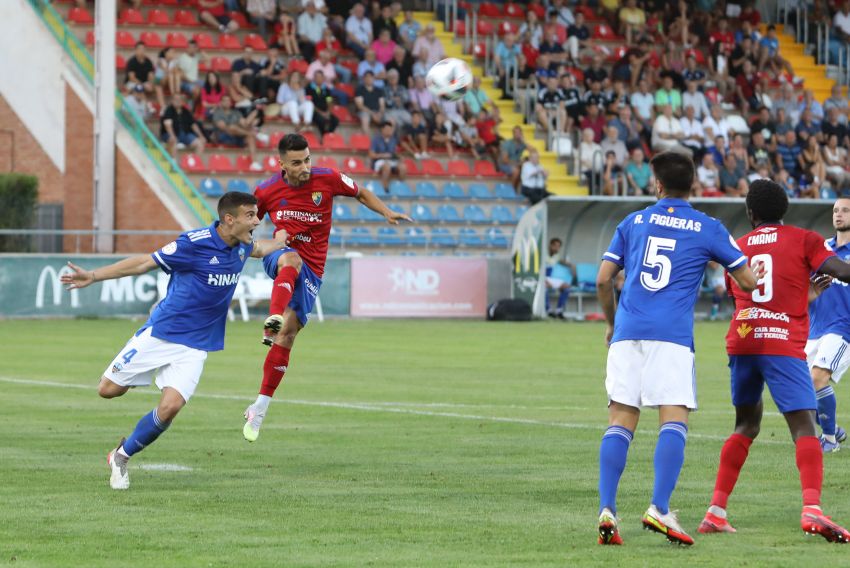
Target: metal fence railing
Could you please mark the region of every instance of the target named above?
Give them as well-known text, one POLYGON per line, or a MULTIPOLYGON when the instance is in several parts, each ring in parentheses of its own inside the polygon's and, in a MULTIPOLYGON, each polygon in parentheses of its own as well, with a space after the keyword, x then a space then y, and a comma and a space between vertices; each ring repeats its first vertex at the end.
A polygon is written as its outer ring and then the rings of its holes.
MULTIPOLYGON (((155 167, 169 183, 172 189, 189 209, 202 225, 210 224, 216 216, 215 212, 201 195, 176 162, 146 125, 143 119, 128 107, 122 94, 116 91, 116 99, 115 103, 117 118, 134 139, 155 167)), ((47 0, 26 0, 48 28, 89 84, 93 86, 95 69, 93 57, 65 22, 62 17, 47 0)))

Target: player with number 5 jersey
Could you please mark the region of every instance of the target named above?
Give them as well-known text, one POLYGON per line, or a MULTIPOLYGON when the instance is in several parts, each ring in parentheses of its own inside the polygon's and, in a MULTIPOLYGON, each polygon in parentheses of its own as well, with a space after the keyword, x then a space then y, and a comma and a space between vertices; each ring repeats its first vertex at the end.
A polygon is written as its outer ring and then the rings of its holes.
POLYGON ((656 179, 657 203, 643 210, 633 213, 621 222, 602 260, 597 280, 598 296, 608 323, 606 339, 610 342, 607 361, 606 387, 609 404, 609 425, 600 445, 599 514, 599 544, 622 544, 617 525, 616 493, 642 407, 658 408, 661 425, 654 457, 655 477, 652 501, 642 520, 644 527, 664 535, 672 542, 689 545, 694 543, 668 506, 683 463, 689 412, 697 408, 694 363, 693 314, 707 262, 716 261, 728 269, 744 289, 754 289, 756 280, 743 253, 721 222, 694 209, 687 201, 694 178, 693 161, 682 154, 666 152, 654 156, 651 163, 656 179), (625 282, 616 312, 613 297, 613 279, 620 270, 625 270, 625 282))

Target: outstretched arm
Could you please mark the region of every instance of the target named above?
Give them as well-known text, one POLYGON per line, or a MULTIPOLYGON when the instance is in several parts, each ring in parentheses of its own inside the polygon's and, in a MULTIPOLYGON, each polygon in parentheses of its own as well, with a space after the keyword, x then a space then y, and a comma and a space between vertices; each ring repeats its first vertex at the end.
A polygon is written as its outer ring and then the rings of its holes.
POLYGON ((826 274, 844 282, 850 283, 850 264, 837 257, 831 257, 826 260, 818 271, 821 274, 826 274))
POLYGON ((384 216, 390 224, 397 224, 402 220, 412 222, 412 218, 405 214, 394 211, 390 209, 371 191, 361 187, 356 199, 370 209, 384 216))
POLYGON ((602 260, 597 277, 597 297, 606 319, 607 324, 606 335, 606 344, 610 343, 613 334, 615 315, 616 310, 613 291, 614 287, 614 279, 620 271, 621 267, 615 263, 607 260, 602 260))
POLYGON ((274 239, 263 239, 255 241, 251 256, 255 258, 262 258, 273 252, 286 248, 288 246, 289 238, 287 231, 283 229, 275 232, 274 239))
POLYGON ((61 282, 66 285, 68 290, 84 288, 95 282, 119 278, 126 276, 141 275, 157 267, 156 263, 151 255, 137 255, 122 260, 107 266, 93 270, 86 270, 70 262, 67 265, 75 272, 61 275, 61 282))

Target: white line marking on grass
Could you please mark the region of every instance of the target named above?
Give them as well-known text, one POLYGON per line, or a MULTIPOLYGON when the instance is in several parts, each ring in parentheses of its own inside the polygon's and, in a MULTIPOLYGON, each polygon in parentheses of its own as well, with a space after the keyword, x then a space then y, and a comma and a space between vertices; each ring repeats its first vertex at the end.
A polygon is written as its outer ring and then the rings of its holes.
POLYGON ((192 467, 168 463, 144 463, 137 466, 138 469, 152 471, 181 472, 186 472, 193 471, 192 467))
MULTIPOLYGON (((332 408, 424 416, 440 417, 467 420, 552 427, 566 429, 594 430, 600 432, 604 432, 604 423, 571 423, 540 420, 516 417, 506 417, 431 411, 382 405, 382 403, 339 402, 291 399, 272 399, 273 403, 332 408)), ((0 382, 40 386, 89 390, 94 391, 95 386, 38 380, 18 379, 7 377, 0 377, 0 382)), ((253 397, 207 393, 198 393, 193 397, 225 400, 252 401, 253 397)), ((688 432, 690 438, 720 441, 725 441, 727 436, 693 433, 688 432)), ((759 444, 790 445, 790 441, 773 440, 761 438, 759 444)), ((142 390, 139 392, 150 395, 159 395, 158 391, 150 390, 142 390)), ((581 410, 592 410, 587 407, 581 410)))

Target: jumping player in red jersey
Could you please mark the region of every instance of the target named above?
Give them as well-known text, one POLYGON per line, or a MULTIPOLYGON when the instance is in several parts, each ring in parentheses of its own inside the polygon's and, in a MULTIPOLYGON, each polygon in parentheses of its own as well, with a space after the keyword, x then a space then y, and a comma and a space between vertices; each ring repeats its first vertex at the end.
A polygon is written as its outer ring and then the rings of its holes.
POLYGON ((784 416, 796 446, 796 462, 801 480, 803 503, 800 527, 808 534, 819 534, 831 542, 848 543, 850 533, 824 515, 820 506, 823 471, 823 456, 816 430, 815 416, 817 405, 813 384, 809 376, 804 349, 808 333, 808 294, 811 273, 824 274, 850 282, 850 265, 837 258, 818 233, 782 223, 788 207, 788 199, 783 189, 772 181, 763 179, 753 182, 746 198, 747 213, 754 230, 737 241, 752 264, 763 263, 765 270, 757 289, 750 293, 744 292, 727 277, 728 288, 735 301, 736 309, 727 337, 732 397, 736 412, 735 431, 724 444, 711 505, 698 529, 700 533, 735 532, 726 517, 726 506, 748 454, 750 446, 759 433, 763 410, 762 392, 766 383, 777 406, 784 416))
POLYGON ((269 317, 265 320, 263 343, 271 347, 263 366, 263 379, 257 400, 246 409, 243 435, 250 443, 256 440, 271 399, 289 365, 290 352, 297 334, 306 325, 320 288, 327 255, 332 218, 333 198, 338 195, 353 197, 370 209, 384 216, 390 224, 411 220, 409 216, 391 210, 368 189, 361 188, 348 176, 332 169, 311 167, 311 156, 307 140, 299 134, 288 134, 281 139, 278 148, 281 172, 258 185, 254 193, 258 200, 258 217, 268 214, 277 229, 285 229, 290 237, 289 247, 264 257, 263 261, 266 272, 274 280, 269 317))

